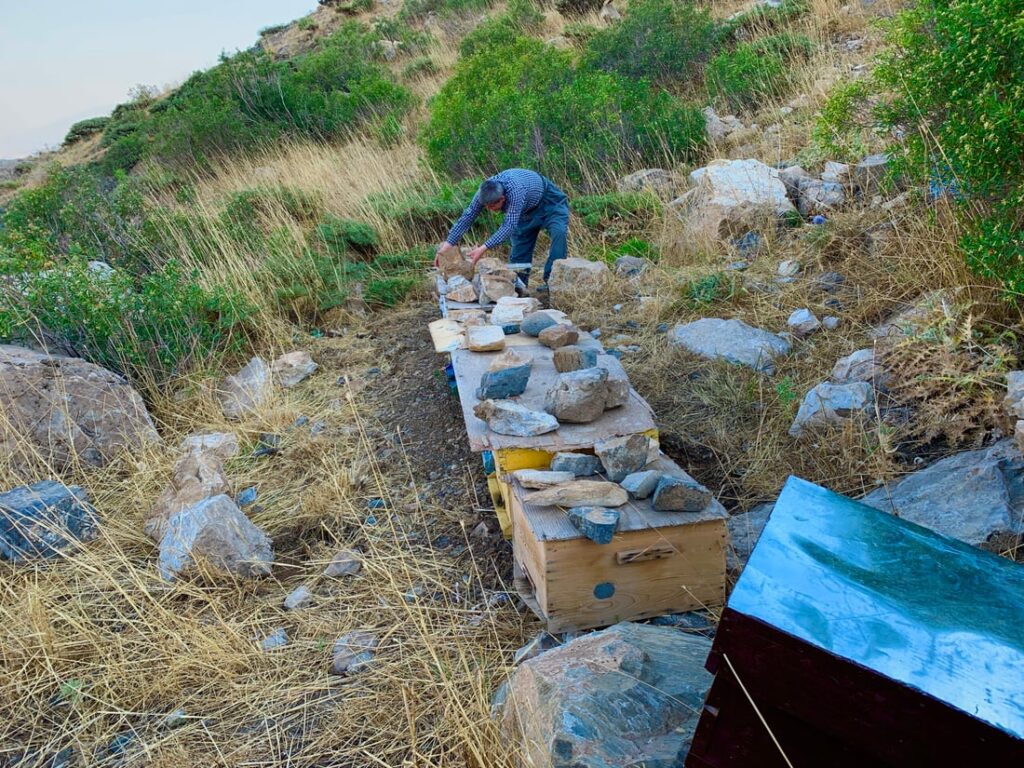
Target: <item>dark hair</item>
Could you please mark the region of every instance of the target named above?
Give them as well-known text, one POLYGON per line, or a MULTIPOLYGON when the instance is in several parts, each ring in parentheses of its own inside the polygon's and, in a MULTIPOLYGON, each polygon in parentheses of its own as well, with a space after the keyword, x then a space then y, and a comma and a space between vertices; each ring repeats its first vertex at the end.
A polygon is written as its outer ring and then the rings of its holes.
POLYGON ((489 179, 483 182, 479 189, 479 197, 480 203, 486 206, 497 203, 505 194, 504 186, 500 182, 489 179))

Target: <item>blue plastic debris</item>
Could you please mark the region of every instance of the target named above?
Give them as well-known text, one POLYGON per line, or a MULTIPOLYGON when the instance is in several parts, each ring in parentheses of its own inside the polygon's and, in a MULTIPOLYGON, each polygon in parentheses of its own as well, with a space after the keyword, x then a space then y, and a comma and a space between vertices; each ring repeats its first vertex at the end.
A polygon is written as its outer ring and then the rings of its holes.
POLYGON ((373 498, 368 501, 367 505, 368 509, 375 510, 386 509, 386 503, 383 499, 379 498, 373 498))
POLYGON ((482 461, 485 473, 489 475, 495 472, 495 466, 493 453, 489 451, 484 451, 482 454, 482 461))
POLYGON ((669 323, 659 323, 656 328, 656 332, 660 334, 668 333, 669 328, 669 323))
POLYGON ((255 486, 252 486, 245 489, 239 493, 236 499, 237 506, 244 507, 253 504, 257 498, 257 490, 255 486))
POLYGON ((828 221, 824 215, 819 214, 812 217, 811 223, 817 225, 823 225, 828 221))

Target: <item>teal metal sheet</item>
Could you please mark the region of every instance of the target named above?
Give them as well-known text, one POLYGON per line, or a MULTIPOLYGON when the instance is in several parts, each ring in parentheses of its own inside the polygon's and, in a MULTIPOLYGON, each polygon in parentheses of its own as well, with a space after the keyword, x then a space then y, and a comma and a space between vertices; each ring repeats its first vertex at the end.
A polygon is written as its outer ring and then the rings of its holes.
POLYGON ((729 608, 759 620, 819 648, 923 692, 1019 738, 1024 738, 1024 570, 1023 566, 874 509, 797 478, 789 479, 729 600, 729 608))

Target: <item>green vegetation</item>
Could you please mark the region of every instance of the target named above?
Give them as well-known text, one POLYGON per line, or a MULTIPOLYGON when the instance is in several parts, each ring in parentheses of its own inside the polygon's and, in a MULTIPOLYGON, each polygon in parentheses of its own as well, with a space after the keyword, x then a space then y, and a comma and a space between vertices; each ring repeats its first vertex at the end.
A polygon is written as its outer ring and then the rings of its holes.
POLYGON ((652 195, 641 193, 611 193, 574 196, 570 201, 570 207, 574 214, 587 226, 595 229, 605 226, 614 221, 629 221, 646 222, 660 212, 660 202, 652 195))
POLYGON ((92 136, 104 130, 111 118, 107 117, 95 117, 79 121, 73 124, 69 129, 63 142, 66 147, 88 137, 92 136))
POLYGON ((794 60, 808 56, 812 45, 806 37, 787 34, 780 34, 737 45, 735 49, 717 54, 708 64, 706 75, 707 86, 711 96, 734 108, 754 108, 765 99, 781 95, 789 85, 791 65, 794 60))
POLYGON ((405 0, 400 14, 401 18, 406 20, 421 19, 432 13, 447 16, 483 10, 492 6, 495 0, 405 0))
POLYGON ((590 13, 595 13, 599 11, 603 4, 603 0, 554 0, 554 6, 557 11, 564 16, 569 17, 576 15, 584 15, 590 13))
POLYGON ((283 31, 287 29, 289 25, 287 24, 274 24, 260 29, 258 33, 260 37, 272 35, 283 31))
POLYGON ((437 74, 439 69, 435 62, 428 56, 420 56, 409 61, 402 69, 402 77, 406 79, 437 74))
POLYGON ((459 49, 461 57, 468 57, 478 52, 513 44, 524 34, 536 28, 543 20, 543 15, 530 0, 511 0, 505 13, 485 21, 463 38, 459 49))
POLYGON ((328 251, 334 254, 342 254, 352 249, 364 254, 372 253, 379 246, 379 237, 373 227, 366 223, 336 217, 332 215, 326 215, 316 227, 316 236, 324 245, 328 251))
MULTIPOLYGON (((446 235, 452 223, 471 201, 482 179, 478 178, 468 178, 454 184, 443 182, 436 186, 426 185, 411 187, 397 193, 373 195, 367 201, 377 214, 398 224, 412 237, 427 238, 438 240, 446 235)), ((497 220, 493 215, 484 213, 477 221, 476 226, 482 230, 497 220)))
POLYGON ((841 160, 857 160, 864 156, 867 150, 861 137, 863 123, 867 121, 867 102, 869 93, 868 84, 862 80, 839 84, 833 88, 814 127, 813 136, 815 144, 826 153, 841 160))
POLYGON ((310 16, 300 18, 297 22, 298 29, 302 31, 310 31, 318 28, 317 22, 310 16))

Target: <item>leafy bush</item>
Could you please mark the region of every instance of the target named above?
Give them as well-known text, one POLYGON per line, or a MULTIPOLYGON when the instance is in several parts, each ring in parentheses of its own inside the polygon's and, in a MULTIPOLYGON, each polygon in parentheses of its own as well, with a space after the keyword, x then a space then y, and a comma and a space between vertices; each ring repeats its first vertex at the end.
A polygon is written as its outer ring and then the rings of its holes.
POLYGON ((196 365, 206 365, 225 352, 238 352, 245 343, 246 322, 251 310, 242 299, 222 290, 206 290, 197 283, 196 276, 185 273, 173 261, 137 280, 121 270, 106 274, 90 269, 82 259, 74 259, 56 268, 27 275, 9 284, 0 314, 0 336, 17 342, 40 337, 54 345, 126 376, 149 394, 155 394, 162 383, 196 365))
POLYGON ((784 56, 773 50, 761 50, 756 44, 746 43, 738 45, 734 50, 718 54, 707 64, 706 81, 710 94, 733 108, 754 107, 764 98, 780 92, 787 77, 787 70, 784 56))
POLYGON ((73 124, 69 129, 63 142, 66 147, 88 137, 103 131, 106 126, 109 122, 110 118, 106 117, 95 117, 79 121, 73 124))
POLYGON ((283 31, 288 28, 288 24, 276 24, 274 25, 270 25, 259 30, 258 34, 261 37, 272 35, 283 31))
POLYGON ((393 307, 402 301, 422 280, 408 275, 402 275, 373 279, 367 284, 363 296, 367 303, 372 306, 393 307))
POLYGON ((565 37, 578 46, 586 45, 600 30, 596 27, 592 25, 579 22, 572 22, 565 25, 563 33, 565 37))
POLYGON ((405 0, 399 16, 404 19, 421 19, 432 13, 443 15, 450 15, 482 10, 490 7, 496 0, 405 0))
POLYGON ((530 0, 511 0, 506 13, 483 22, 465 37, 460 44, 459 52, 462 57, 468 57, 479 51, 509 45, 517 41, 522 34, 536 28, 543 20, 543 15, 530 0))
POLYGON ((372 9, 374 0, 343 0, 333 4, 335 10, 342 13, 353 15, 372 9))
POLYGON ((861 126, 868 119, 866 115, 869 93, 867 85, 864 81, 853 81, 835 86, 829 95, 815 124, 813 131, 814 144, 833 157, 842 160, 850 160, 859 159, 865 155, 867 150, 863 141, 861 126))
POLYGON ((588 44, 584 60, 588 66, 637 78, 651 79, 657 82, 687 81, 693 78, 719 41, 722 33, 719 27, 706 10, 696 8, 691 2, 676 0, 640 0, 632 4, 622 22, 594 34, 588 44))
POLYGON ((584 15, 598 12, 602 7, 604 0, 554 0, 554 6, 557 11, 564 16, 568 17, 576 15, 584 15))
POLYGON ((405 65, 402 70, 402 77, 408 79, 416 77, 433 75, 438 73, 439 69, 435 62, 428 56, 421 56, 412 60, 405 65))
POLYGON ((310 31, 318 28, 317 22, 310 16, 300 18, 297 22, 297 26, 300 31, 310 31))
MULTIPOLYGON (((376 213, 402 226, 412 237, 440 239, 446 236, 452 224, 470 202, 479 186, 480 180, 466 179, 455 184, 444 182, 435 187, 423 185, 410 187, 396 193, 381 193, 369 196, 366 200, 376 213)), ((486 213, 477 220, 477 227, 485 226, 494 218, 486 213)))
POLYGON ((660 203, 653 195, 638 193, 612 193, 573 196, 570 200, 570 208, 585 225, 591 228, 600 228, 615 220, 648 221, 660 212, 660 203))
POLYGON ((350 248, 363 253, 372 253, 379 244, 379 237, 373 227, 366 223, 336 217, 332 215, 326 215, 316 227, 316 235, 330 253, 335 254, 343 254, 350 248))
POLYGON ((297 222, 311 222, 319 217, 323 208, 322 200, 318 195, 282 185, 242 190, 233 194, 226 204, 224 211, 224 218, 232 223, 251 226, 272 218, 280 211, 297 222))
POLYGON ((459 62, 454 74, 431 104, 431 118, 421 133, 432 165, 456 175, 476 175, 479 170, 518 166, 532 167, 547 175, 581 182, 588 167, 606 176, 614 175, 624 160, 656 162, 669 153, 692 158, 703 142, 704 120, 699 110, 647 85, 615 74, 575 68, 571 53, 556 50, 536 40, 524 38, 507 45, 485 49, 459 62))

